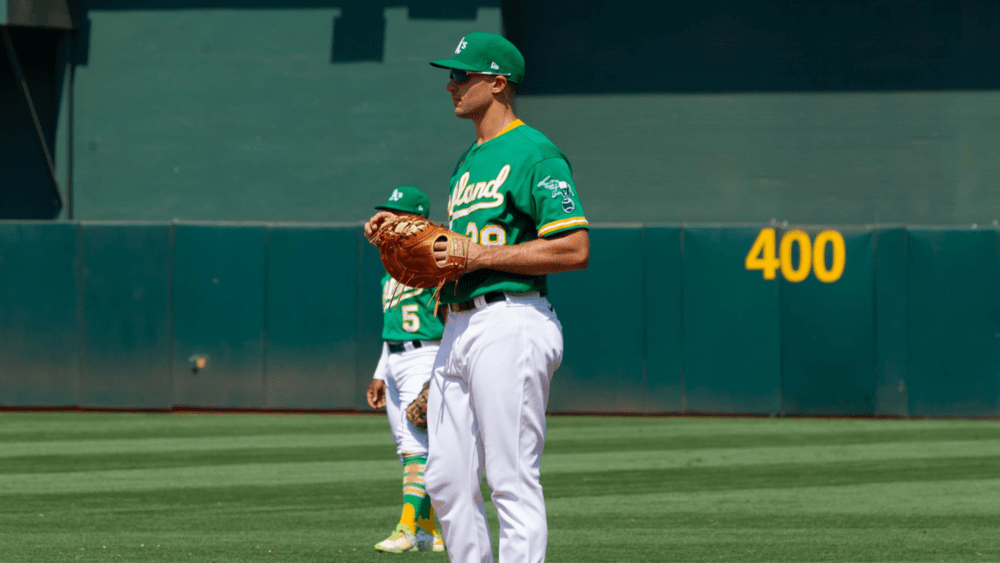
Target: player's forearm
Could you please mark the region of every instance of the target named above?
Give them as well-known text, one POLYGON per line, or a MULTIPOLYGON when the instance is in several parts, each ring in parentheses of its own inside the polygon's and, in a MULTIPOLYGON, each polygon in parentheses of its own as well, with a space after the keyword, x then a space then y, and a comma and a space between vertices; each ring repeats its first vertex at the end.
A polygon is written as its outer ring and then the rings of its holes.
POLYGON ((589 234, 587 230, 579 229, 547 239, 537 239, 523 244, 502 246, 494 246, 474 245, 475 251, 470 250, 469 261, 466 268, 466 272, 481 269, 491 269, 525 275, 542 275, 574 270, 586 269, 589 261, 589 234))

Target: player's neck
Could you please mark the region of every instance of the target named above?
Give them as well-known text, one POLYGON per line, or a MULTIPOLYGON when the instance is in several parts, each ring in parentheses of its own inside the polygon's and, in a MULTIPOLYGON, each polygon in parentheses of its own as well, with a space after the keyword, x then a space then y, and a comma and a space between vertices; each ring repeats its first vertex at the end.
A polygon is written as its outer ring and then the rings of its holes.
POLYGON ((510 105, 499 103, 495 103, 490 105, 482 115, 474 120, 477 134, 477 145, 481 145, 486 142, 494 138, 508 126, 517 119, 510 105))

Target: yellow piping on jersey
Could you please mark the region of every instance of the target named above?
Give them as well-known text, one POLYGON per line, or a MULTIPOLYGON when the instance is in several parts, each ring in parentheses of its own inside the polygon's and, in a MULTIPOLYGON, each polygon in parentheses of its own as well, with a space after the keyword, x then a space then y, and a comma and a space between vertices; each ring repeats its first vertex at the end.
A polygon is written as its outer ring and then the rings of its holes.
POLYGON ((516 119, 512 122, 494 137, 494 139, 520 126, 525 125, 523 121, 519 119, 516 119))
MULTIPOLYGON (((516 119, 496 135, 492 138, 490 140, 497 138, 502 135, 512 130, 526 124, 519 119, 516 119)), ((459 163, 458 168, 460 168, 466 162, 463 160, 459 163)), ((478 143, 476 144, 482 145, 478 143)))
POLYGON ((585 217, 575 217, 551 222, 544 225, 538 229, 538 236, 544 236, 553 232, 573 227, 585 227, 589 225, 589 223, 585 217))

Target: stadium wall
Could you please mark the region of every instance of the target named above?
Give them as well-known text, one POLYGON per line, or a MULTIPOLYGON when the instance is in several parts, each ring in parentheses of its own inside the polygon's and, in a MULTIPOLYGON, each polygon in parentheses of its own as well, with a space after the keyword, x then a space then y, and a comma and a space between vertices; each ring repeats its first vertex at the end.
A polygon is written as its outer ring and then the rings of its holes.
POLYGON ((524 52, 529 66, 515 102, 518 115, 545 133, 569 155, 588 216, 593 222, 751 223, 984 225, 1000 218, 1000 164, 994 132, 1000 128, 1000 74, 988 71, 1000 46, 1000 3, 890 0, 821 3, 720 1, 690 4, 606 1, 410 0, 405 2, 229 0, 78 0, 72 33, 10 26, 66 200, 61 206, 20 92, 0 56, 1 158, 17 166, 0 166, 0 217, 97 220, 360 221, 394 185, 415 184, 431 195, 436 220, 442 220, 449 172, 472 139, 470 124, 452 117, 443 72, 428 68, 427 61, 445 56, 469 30, 502 31, 524 52))
POLYGON ((396 185, 422 186, 438 204, 434 213, 443 213, 449 173, 470 142, 469 124, 450 117, 452 106, 445 88, 448 74, 428 66, 431 59, 446 58, 463 35, 473 30, 501 32, 499 1, 468 2, 423 0, 396 2, 297 0, 292 2, 155 0, 137 4, 112 0, 82 0, 88 20, 75 45, 74 114, 74 220, 359 221, 396 185))
MULTIPOLYGON (((601 225, 592 230, 592 260, 588 270, 552 275, 550 296, 565 330, 565 361, 554 376, 550 406, 552 412, 892 416, 1000 416, 1000 232, 995 227, 958 229, 886 226, 837 228, 762 224, 740 225, 601 225)), ((357 224, 157 222, 1 222, 0 231, 0 335, 0 406, 136 409, 205 408, 367 410, 363 397, 380 352, 382 265, 357 224)))
POLYGON ((567 360, 554 381, 554 411, 973 416, 996 414, 1000 367, 995 238, 1000 207, 1000 168, 994 132, 1000 128, 1000 74, 987 72, 1000 45, 1000 4, 941 0, 762 4, 726 0, 695 4, 494 0, 413 0, 405 2, 294 0, 78 0, 66 26, 0 19, 12 42, 0 59, 0 219, 64 219, 53 224, 1 222, 0 404, 102 407, 363 408, 360 395, 374 364, 380 320, 375 294, 381 269, 356 227, 394 185, 417 184, 433 199, 432 219, 443 220, 447 175, 472 138, 469 123, 451 118, 443 74, 426 66, 471 30, 502 32, 524 51, 529 68, 514 107, 568 153, 587 214, 596 228, 591 269, 552 277, 553 297, 567 328, 567 360), (14 70, 13 51, 34 101, 36 125, 14 70), (795 230, 786 224, 843 226, 795 230), (845 269, 835 272, 841 243, 845 269))

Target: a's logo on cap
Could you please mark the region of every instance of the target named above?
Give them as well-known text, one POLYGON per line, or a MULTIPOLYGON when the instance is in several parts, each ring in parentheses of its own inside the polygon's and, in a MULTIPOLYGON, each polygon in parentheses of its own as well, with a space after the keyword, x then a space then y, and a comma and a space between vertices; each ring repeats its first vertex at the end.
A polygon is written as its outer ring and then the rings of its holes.
POLYGON ((463 37, 457 47, 455 51, 455 54, 459 54, 461 51, 467 47, 467 42, 465 41, 465 37, 463 37))
POLYGON ((394 189, 394 190, 389 199, 389 201, 397 201, 403 198, 404 194, 397 189, 394 189))
POLYGON ((494 70, 500 70, 500 68, 498 64, 494 62, 491 62, 491 68, 494 70))

